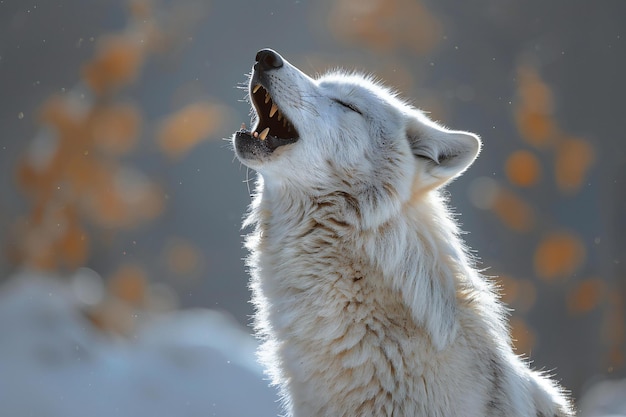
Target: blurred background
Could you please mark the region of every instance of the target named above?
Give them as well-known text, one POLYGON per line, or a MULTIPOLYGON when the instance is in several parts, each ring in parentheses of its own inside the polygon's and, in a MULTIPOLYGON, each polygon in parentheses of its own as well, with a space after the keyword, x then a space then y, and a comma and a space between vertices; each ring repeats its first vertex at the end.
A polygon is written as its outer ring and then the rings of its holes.
POLYGON ((480 256, 485 274, 496 278, 511 312, 511 329, 518 352, 530 358, 534 367, 554 374, 578 398, 582 416, 626 413, 626 385, 618 380, 626 376, 626 151, 623 116, 626 87, 626 2, 614 0, 593 3, 580 0, 487 0, 468 2, 421 0, 256 1, 64 0, 50 1, 0 0, 0 284, 0 414, 10 416, 134 416, 277 415, 276 398, 253 359, 255 343, 247 326, 252 313, 243 261, 241 219, 250 201, 248 180, 255 176, 236 161, 227 138, 250 118, 243 87, 257 50, 270 46, 311 76, 338 66, 374 74, 446 126, 478 133, 485 148, 473 167, 447 189, 470 247, 480 256))

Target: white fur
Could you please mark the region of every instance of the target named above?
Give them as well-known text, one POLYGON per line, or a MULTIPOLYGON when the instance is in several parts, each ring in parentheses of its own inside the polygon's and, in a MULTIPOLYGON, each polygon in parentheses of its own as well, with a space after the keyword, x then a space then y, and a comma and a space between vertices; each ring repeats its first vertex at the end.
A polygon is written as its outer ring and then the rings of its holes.
POLYGON ((264 342, 260 354, 273 382, 280 387, 288 415, 296 417, 347 416, 573 416, 568 401, 554 382, 532 370, 512 350, 504 311, 488 280, 477 272, 440 192, 440 187, 464 171, 479 153, 480 141, 473 133, 446 130, 369 78, 337 72, 313 80, 284 60, 284 65, 267 73, 268 89, 273 101, 300 132, 300 139, 261 158, 239 158, 260 173, 252 206, 244 225, 255 226, 247 239, 256 328, 264 342), (336 103, 336 99, 355 107, 361 114, 336 103))

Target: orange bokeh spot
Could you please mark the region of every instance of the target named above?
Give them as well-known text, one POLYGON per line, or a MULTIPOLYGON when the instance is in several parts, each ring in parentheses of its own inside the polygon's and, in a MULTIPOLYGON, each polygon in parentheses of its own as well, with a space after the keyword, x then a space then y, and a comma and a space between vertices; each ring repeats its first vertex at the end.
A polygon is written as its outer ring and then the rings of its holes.
POLYGON ((104 301, 94 308, 87 311, 87 316, 96 327, 104 331, 125 336, 132 335, 136 327, 136 313, 133 305, 128 304, 116 297, 107 297, 104 301))
POLYGON ((130 0, 128 4, 130 14, 136 19, 146 19, 153 15, 153 8, 154 6, 152 0, 130 0))
POLYGON ((554 142, 558 134, 558 130, 552 114, 553 112, 553 99, 551 90, 548 86, 540 77, 538 73, 534 68, 528 67, 522 67, 518 69, 518 89, 519 101, 515 112, 515 116, 518 130, 525 141, 534 146, 539 147, 544 147, 554 142))
POLYGON ((73 269, 85 264, 89 253, 88 237, 80 225, 76 214, 71 206, 62 204, 58 201, 53 200, 41 202, 31 213, 14 224, 12 232, 14 236, 14 245, 16 261, 23 265, 42 270, 56 270, 60 268, 73 269))
POLYGON ((114 295, 118 298, 132 305, 140 305, 144 300, 146 296, 147 286, 148 285, 145 271, 140 266, 133 264, 122 265, 113 275, 108 283, 110 293, 114 295))
POLYGON ((534 332, 524 320, 517 316, 513 316, 510 321, 511 335, 515 348, 519 353, 530 354, 536 342, 536 337, 534 332))
POLYGON ((519 281, 519 295, 513 307, 518 311, 524 313, 530 311, 535 304, 537 299, 537 292, 535 284, 531 280, 523 279, 519 281))
POLYGON ((136 200, 132 202, 131 208, 136 214, 136 219, 139 221, 143 221, 152 220, 158 217, 163 211, 165 207, 165 194, 160 186, 151 182, 150 184, 142 188, 141 192, 138 192, 136 200))
POLYGON ((82 153, 75 152, 65 155, 66 167, 66 178, 75 196, 80 196, 91 191, 98 180, 97 179, 101 174, 102 167, 99 161, 92 157, 87 150, 82 153))
POLYGON ((579 283, 570 291, 567 297, 567 301, 568 311, 573 314, 582 314, 590 312, 600 304, 606 294, 606 284, 600 279, 596 278, 586 280, 579 283))
POLYGON ((83 78, 95 93, 102 94, 108 91, 128 84, 135 80, 144 61, 144 52, 141 43, 129 36, 121 35, 109 35, 101 39, 98 45, 96 56, 93 60, 84 66, 82 72, 83 78))
POLYGON ((607 291, 607 302, 608 308, 605 315, 602 330, 602 336, 604 341, 611 346, 623 345, 626 341, 626 319, 624 301, 619 291, 607 291))
POLYGON ((505 164, 505 172, 510 182, 515 185, 522 187, 528 187, 537 183, 541 175, 541 168, 537 157, 529 151, 520 150, 515 152, 510 155, 505 164))
POLYGON ((609 366, 615 369, 619 369, 623 367, 626 362, 626 360, 623 346, 614 346, 609 350, 608 358, 609 366))
POLYGON ((544 113, 534 111, 524 107, 520 107, 516 113, 516 120, 518 129, 523 139, 527 141, 530 144, 537 147, 544 147, 549 144, 552 143, 555 138, 557 130, 552 117, 544 113))
POLYGON ((552 92, 548 85, 542 79, 536 69, 528 66, 522 66, 517 70, 518 82, 518 92, 523 106, 531 110, 540 112, 546 114, 553 112, 553 97, 552 92))
POLYGON ((332 10, 328 13, 330 31, 335 37, 348 43, 359 43, 371 48, 379 50, 388 50, 402 47, 410 49, 417 53, 425 53, 432 49, 441 38, 442 27, 440 23, 421 2, 409 0, 341 0, 333 3, 332 10))
POLYGON ((576 192, 580 189, 589 170, 593 164, 595 158, 595 154, 591 145, 583 139, 574 138, 572 139, 566 139, 560 142, 556 149, 555 172, 555 176, 557 185, 561 191, 568 193, 576 192))
POLYGON ((88 258, 89 250, 88 238, 84 230, 76 223, 69 226, 63 236, 59 239, 58 246, 59 254, 69 268, 73 269, 81 266, 85 264, 88 258))
POLYGON ((95 144, 101 149, 111 154, 118 155, 126 154, 134 148, 137 142, 141 125, 141 116, 136 106, 129 104, 120 104, 101 108, 94 112, 92 122, 92 131, 95 144))
POLYGON ((85 208, 92 221, 101 227, 108 228, 119 228, 129 226, 131 222, 132 215, 129 211, 121 195, 114 188, 99 188, 88 194, 85 199, 85 208))
POLYGON ((176 158, 182 156, 201 141, 208 138, 210 134, 214 133, 223 121, 226 116, 227 111, 222 106, 206 102, 199 102, 187 106, 166 118, 162 123, 157 134, 157 140, 162 151, 169 156, 176 158))
POLYGON ((35 269, 51 271, 57 269, 59 265, 59 261, 53 238, 40 224, 30 223, 24 219, 16 225, 15 234, 17 236, 18 254, 18 260, 21 264, 35 269))
POLYGON ((155 218, 163 211, 164 205, 163 193, 160 187, 138 172, 131 169, 118 167, 114 165, 100 167, 90 189, 81 197, 81 207, 85 213, 96 225, 106 228, 122 228, 135 226, 141 222, 155 218))
POLYGON ((496 195, 493 203, 492 208, 497 215, 505 225, 514 230, 520 232, 527 232, 531 230, 534 225, 534 213, 532 207, 530 206, 519 197, 513 193, 507 190, 501 188, 496 195))
POLYGON ((534 268, 537 275, 542 279, 549 280, 571 276, 585 261, 586 253, 585 247, 579 237, 569 232, 558 232, 550 234, 543 239, 538 246, 535 252, 534 259, 534 268))
POLYGON ((58 266, 58 259, 55 252, 53 247, 51 245, 39 248, 41 250, 33 251, 29 252, 24 260, 24 264, 31 268, 32 268, 44 271, 53 271, 57 270, 58 266))
POLYGON ((201 265, 202 255, 199 249, 189 242, 181 239, 172 239, 167 246, 165 255, 169 271, 176 275, 187 275, 198 271, 201 265))
POLYGON ((40 121, 44 124, 53 127, 59 136, 63 138, 77 136, 82 136, 84 128, 85 116, 85 109, 73 103, 65 97, 58 95, 53 95, 44 101, 39 112, 40 121))
POLYGON ((29 192, 35 196, 41 196, 48 193, 51 186, 56 179, 55 177, 47 174, 46 170, 40 170, 35 168, 32 163, 29 162, 28 158, 23 158, 17 163, 16 172, 16 178, 15 178, 17 185, 25 191, 29 192))
POLYGON ((537 297, 537 293, 535 285, 532 281, 525 279, 516 279, 509 276, 501 276, 499 280, 502 286, 501 295, 502 293, 502 301, 510 306, 517 311, 524 313, 529 311, 535 304, 537 297))

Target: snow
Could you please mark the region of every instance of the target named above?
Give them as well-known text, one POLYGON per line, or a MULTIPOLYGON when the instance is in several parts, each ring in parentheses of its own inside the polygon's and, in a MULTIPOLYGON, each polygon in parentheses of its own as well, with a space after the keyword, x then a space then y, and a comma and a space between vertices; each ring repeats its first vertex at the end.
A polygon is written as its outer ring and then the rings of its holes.
POLYGON ((0 416, 21 417, 96 417, 127 416, 140 417, 181 416, 276 416, 280 413, 275 390, 269 387, 255 358, 256 341, 232 319, 219 312, 208 310, 176 311, 146 320, 131 340, 114 339, 99 332, 82 315, 70 286, 53 277, 23 272, 0 287, 0 416))
POLYGON ((579 404, 579 410, 580 416, 589 417, 622 417, 626 416, 626 380, 603 380, 595 383, 588 389, 579 404))

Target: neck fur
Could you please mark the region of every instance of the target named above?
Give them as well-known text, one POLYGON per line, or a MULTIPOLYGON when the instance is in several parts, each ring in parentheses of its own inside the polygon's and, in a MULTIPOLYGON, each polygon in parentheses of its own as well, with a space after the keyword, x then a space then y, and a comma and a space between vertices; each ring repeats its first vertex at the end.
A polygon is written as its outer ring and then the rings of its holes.
MULTIPOLYGON (((288 401, 305 404, 321 403, 293 397, 295 392, 315 392, 316 383, 331 383, 334 374, 327 371, 337 365, 334 360, 362 343, 364 328, 353 323, 381 323, 388 327, 403 323, 401 338, 412 341, 417 337, 424 351, 440 352, 453 344, 459 333, 458 309, 479 305, 472 300, 481 299, 480 305, 497 310, 499 306, 491 291, 471 266, 455 225, 440 194, 434 191, 425 194, 418 200, 400 206, 377 225, 365 227, 359 221, 364 209, 372 210, 363 200, 344 193, 335 193, 312 198, 284 189, 263 188, 261 181, 258 185, 262 191, 255 198, 244 225, 254 225, 255 229, 245 242, 251 254, 248 260, 252 275, 251 287, 256 308, 255 325, 265 344, 260 353, 274 381, 282 386, 288 401), (289 384, 309 386, 311 390, 289 390, 289 384), (376 302, 384 306, 377 310, 365 307, 376 302), (381 312, 392 312, 389 317, 378 317, 381 312), (321 366, 328 374, 320 375, 321 366)), ((500 322, 491 327, 478 317, 477 322, 487 332, 501 339, 506 332, 500 322)))

